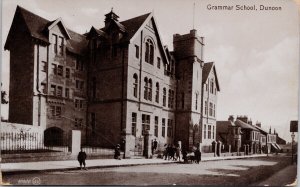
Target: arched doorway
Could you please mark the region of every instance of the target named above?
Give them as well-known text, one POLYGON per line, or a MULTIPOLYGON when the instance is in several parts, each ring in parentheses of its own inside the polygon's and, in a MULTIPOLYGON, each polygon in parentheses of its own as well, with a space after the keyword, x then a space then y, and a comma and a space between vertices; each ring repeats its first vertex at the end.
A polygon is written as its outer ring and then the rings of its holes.
POLYGON ((62 146, 63 144, 63 132, 64 134, 63 130, 57 127, 53 127, 46 129, 44 132, 44 142, 45 146, 62 146))

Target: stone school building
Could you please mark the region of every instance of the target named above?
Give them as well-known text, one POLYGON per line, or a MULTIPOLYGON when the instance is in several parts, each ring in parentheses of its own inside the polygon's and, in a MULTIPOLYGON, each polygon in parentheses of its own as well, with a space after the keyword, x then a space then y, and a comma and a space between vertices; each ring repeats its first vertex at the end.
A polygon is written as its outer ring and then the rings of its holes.
POLYGON ((119 21, 119 16, 112 11, 105 15, 104 28, 93 27, 86 34, 79 34, 65 27, 62 19, 50 20, 45 19, 21 7, 17 6, 11 27, 4 48, 10 51, 10 99, 9 122, 35 126, 44 129, 44 143, 48 145, 67 145, 71 130, 81 130, 82 144, 87 145, 111 148, 122 141, 125 142, 126 156, 144 152, 149 146, 149 142, 156 139, 161 147, 165 144, 173 144, 180 141, 183 148, 190 149, 194 146, 200 146, 203 152, 211 152, 211 144, 216 138, 216 118, 217 96, 220 89, 215 64, 211 62, 204 62, 203 58, 204 38, 198 36, 195 29, 184 35, 174 34, 173 39, 173 51, 169 50, 162 42, 153 13, 149 13, 123 21, 119 21))

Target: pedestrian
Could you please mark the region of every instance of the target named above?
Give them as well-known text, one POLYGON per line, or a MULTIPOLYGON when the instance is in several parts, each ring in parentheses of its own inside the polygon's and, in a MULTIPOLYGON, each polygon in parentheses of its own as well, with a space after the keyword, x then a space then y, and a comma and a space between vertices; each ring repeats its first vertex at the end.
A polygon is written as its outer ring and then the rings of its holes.
POLYGON ((84 152, 82 148, 81 149, 81 150, 78 155, 77 158, 79 162, 80 166, 80 169, 82 169, 82 165, 85 167, 83 169, 87 170, 86 169, 86 165, 85 161, 87 157, 86 153, 84 152))
POLYGON ((154 139, 153 145, 154 151, 157 149, 158 145, 158 143, 156 139, 154 139))
POLYGON ((164 146, 163 158, 164 156, 165 160, 167 160, 168 154, 168 146, 166 143, 164 146))
POLYGON ((120 146, 118 143, 115 148, 114 159, 116 159, 121 160, 120 155, 120 146))
POLYGON ((188 163, 187 155, 187 151, 184 149, 182 149, 182 153, 183 157, 182 158, 184 161, 184 163, 188 163))
POLYGON ((199 149, 199 148, 198 146, 194 153, 196 161, 197 164, 198 162, 198 165, 201 160, 201 153, 199 149))
POLYGON ((178 144, 176 147, 176 160, 178 160, 178 158, 180 162, 180 146, 178 144))

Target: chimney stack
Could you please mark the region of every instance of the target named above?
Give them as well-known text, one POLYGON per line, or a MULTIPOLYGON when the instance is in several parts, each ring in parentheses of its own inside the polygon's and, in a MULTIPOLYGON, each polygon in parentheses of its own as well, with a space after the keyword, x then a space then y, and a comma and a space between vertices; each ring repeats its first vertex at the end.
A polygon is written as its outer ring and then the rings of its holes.
POLYGON ((248 118, 245 114, 244 116, 238 116, 237 119, 242 121, 248 124, 248 118))
POLYGON ((256 126, 261 128, 261 122, 258 122, 257 120, 256 125, 256 126))
POLYGON ((230 115, 228 119, 228 121, 234 122, 234 116, 232 115, 230 115))

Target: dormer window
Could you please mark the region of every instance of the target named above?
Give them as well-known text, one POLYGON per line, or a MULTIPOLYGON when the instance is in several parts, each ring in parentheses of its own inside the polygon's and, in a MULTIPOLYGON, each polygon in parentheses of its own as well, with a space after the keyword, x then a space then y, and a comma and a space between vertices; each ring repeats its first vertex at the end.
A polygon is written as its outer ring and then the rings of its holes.
POLYGON ((146 62, 152 64, 153 66, 154 52, 154 45, 152 41, 153 40, 147 39, 146 44, 145 59, 146 62))

